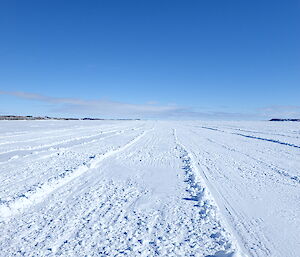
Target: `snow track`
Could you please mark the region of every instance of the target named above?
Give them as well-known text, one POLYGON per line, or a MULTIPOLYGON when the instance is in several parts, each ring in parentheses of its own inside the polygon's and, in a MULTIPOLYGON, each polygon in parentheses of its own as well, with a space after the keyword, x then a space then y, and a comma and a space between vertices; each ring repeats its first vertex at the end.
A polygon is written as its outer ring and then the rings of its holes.
POLYGON ((47 182, 37 186, 20 195, 12 201, 0 201, 0 218, 8 218, 15 214, 19 213, 26 208, 27 208, 34 204, 38 203, 58 188, 63 186, 71 181, 87 172, 88 170, 96 168, 103 160, 110 157, 123 151, 138 141, 142 137, 144 136, 146 132, 144 132, 135 138, 125 145, 118 148, 114 150, 109 151, 103 154, 90 156, 90 161, 81 165, 74 170, 67 170, 63 173, 56 177, 50 178, 47 182))
POLYGON ((2 161, 0 165, 0 256, 188 256, 211 257, 265 257, 300 256, 299 234, 300 156, 299 144, 300 126, 296 123, 283 123, 211 122, 101 121, 46 121, 12 122, 0 122, 0 157, 2 161))
POLYGON ((212 238, 220 239, 220 244, 225 244, 225 251, 219 251, 210 256, 233 256, 235 252, 227 252, 227 248, 231 249, 231 244, 235 244, 234 245, 236 256, 246 256, 246 254, 242 252, 237 242, 225 229, 227 225, 220 215, 220 211, 217 206, 205 183, 205 181, 201 178, 200 173, 195 163, 196 163, 192 154, 188 152, 186 148, 179 141, 176 134, 176 130, 173 131, 174 135, 176 144, 178 149, 180 153, 180 157, 183 163, 183 168, 185 172, 186 176, 185 182, 189 185, 187 190, 190 194, 190 198, 183 198, 186 200, 195 202, 195 206, 200 208, 200 214, 202 219, 208 219, 210 223, 215 222, 215 228, 217 232, 211 235, 212 238))

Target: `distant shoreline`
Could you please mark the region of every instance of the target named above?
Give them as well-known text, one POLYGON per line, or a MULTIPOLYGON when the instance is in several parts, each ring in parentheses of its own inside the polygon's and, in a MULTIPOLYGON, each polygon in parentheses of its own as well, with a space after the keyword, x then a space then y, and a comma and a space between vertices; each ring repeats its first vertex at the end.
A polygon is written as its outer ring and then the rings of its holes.
POLYGON ((62 118, 43 116, 26 116, 8 115, 0 115, 0 120, 141 120, 139 119, 113 119, 95 118, 87 118, 89 117, 81 118, 62 118))
POLYGON ((300 122, 300 119, 279 119, 276 118, 268 120, 271 121, 289 121, 296 122, 300 122))
MULTIPOLYGON (((128 118, 118 119, 114 119, 96 118, 92 118, 88 117, 80 118, 60 117, 62 118, 55 117, 43 116, 33 116, 27 115, 29 116, 13 115, 0 115, 0 120, 142 120, 140 119, 132 119, 128 118)), ((285 119, 277 118, 273 118, 266 121, 287 122, 285 121, 294 122, 300 122, 300 119, 295 119, 283 118, 285 119)))

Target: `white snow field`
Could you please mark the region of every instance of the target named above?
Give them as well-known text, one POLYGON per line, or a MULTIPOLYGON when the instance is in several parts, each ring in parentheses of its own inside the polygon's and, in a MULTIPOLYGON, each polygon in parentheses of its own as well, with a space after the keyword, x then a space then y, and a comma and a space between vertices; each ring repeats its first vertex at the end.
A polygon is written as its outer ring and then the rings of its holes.
POLYGON ((0 121, 0 256, 173 256, 240 257, 247 256, 300 257, 300 123, 284 122, 263 122, 139 121, 0 121))

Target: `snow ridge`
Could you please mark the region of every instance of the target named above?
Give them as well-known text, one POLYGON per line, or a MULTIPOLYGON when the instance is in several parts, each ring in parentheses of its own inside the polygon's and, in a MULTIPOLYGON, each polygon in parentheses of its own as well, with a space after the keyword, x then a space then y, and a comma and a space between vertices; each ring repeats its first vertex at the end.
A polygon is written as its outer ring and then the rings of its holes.
POLYGON ((10 201, 0 201, 0 219, 6 220, 15 215, 21 212, 32 205, 39 203, 55 190, 65 185, 70 182, 76 178, 93 169, 99 166, 102 161, 125 150, 140 140, 149 131, 148 129, 125 145, 116 149, 112 150, 100 155, 90 157, 90 162, 84 163, 78 167, 74 170, 66 170, 66 172, 53 179, 49 179, 46 183, 39 185, 36 189, 31 189, 23 194, 17 196, 14 200, 10 201))
POLYGON ((220 216, 220 211, 204 180, 203 180, 197 167, 195 164, 196 163, 194 159, 192 154, 188 152, 184 145, 180 143, 176 134, 176 129, 173 129, 173 134, 175 139, 176 147, 180 154, 180 158, 183 163, 183 169, 185 172, 186 179, 185 181, 188 185, 187 191, 190 193, 191 197, 184 200, 195 201, 195 206, 200 208, 200 213, 202 218, 209 220, 209 219, 218 221, 218 231, 211 235, 211 237, 218 239, 222 238, 221 243, 224 247, 224 250, 218 251, 213 255, 209 255, 204 257, 247 257, 247 255, 241 251, 237 241, 229 232, 230 230, 225 223, 224 219, 220 216))

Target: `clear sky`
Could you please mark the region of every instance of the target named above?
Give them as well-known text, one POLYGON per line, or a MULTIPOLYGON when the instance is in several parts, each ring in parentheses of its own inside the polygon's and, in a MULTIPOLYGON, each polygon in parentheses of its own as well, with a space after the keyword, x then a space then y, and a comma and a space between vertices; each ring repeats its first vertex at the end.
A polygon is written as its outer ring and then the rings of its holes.
POLYGON ((104 1, 18 0, 0 0, 0 114, 45 115, 55 116, 123 118, 222 119, 261 119, 275 117, 300 117, 300 0, 251 0, 247 1, 235 0, 187 0, 104 1))

